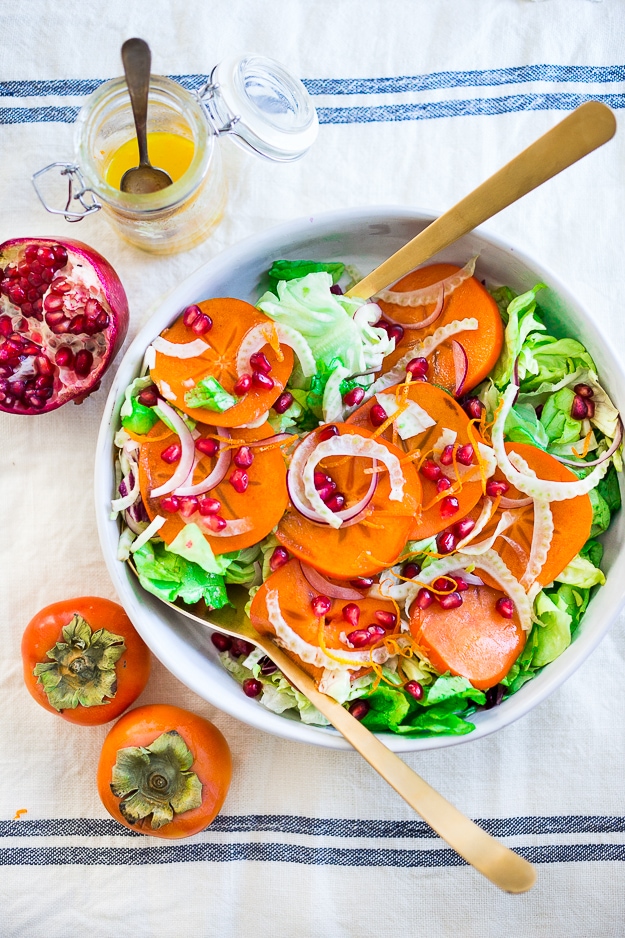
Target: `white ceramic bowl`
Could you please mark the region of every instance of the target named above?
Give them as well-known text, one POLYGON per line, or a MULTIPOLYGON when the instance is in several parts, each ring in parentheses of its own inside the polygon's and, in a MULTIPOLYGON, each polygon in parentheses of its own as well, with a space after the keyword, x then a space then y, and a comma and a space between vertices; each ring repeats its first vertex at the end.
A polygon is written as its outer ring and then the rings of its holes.
MULTIPOLYGON (((187 305, 211 297, 232 296, 254 303, 264 285, 260 280, 276 258, 339 260, 356 265, 364 275, 422 230, 433 218, 414 209, 377 207, 341 210, 283 224, 244 241, 203 266, 170 293, 128 349, 120 365, 105 407, 96 451, 95 494, 98 529, 105 560, 121 601, 140 634, 163 664, 192 690, 219 708, 257 728, 293 740, 336 749, 350 749, 344 739, 331 728, 308 726, 291 716, 274 714, 243 694, 239 684, 220 666, 208 629, 185 618, 142 589, 129 567, 116 559, 118 527, 110 518, 110 501, 113 494, 113 437, 125 388, 137 374, 147 345, 187 305)), ((607 632, 625 600, 625 551, 620 551, 625 520, 620 512, 604 539, 607 582, 595 595, 569 648, 533 680, 499 707, 474 714, 475 730, 467 736, 414 739, 384 733, 384 741, 395 751, 428 750, 478 739, 518 719, 543 700, 574 672, 607 632)), ((592 353, 601 377, 617 407, 625 413, 625 377, 619 363, 593 319, 553 274, 518 250, 480 231, 472 232, 436 258, 462 264, 471 256, 479 253, 478 274, 490 283, 507 284, 521 293, 540 280, 550 286, 539 298, 547 313, 550 331, 578 338, 592 353)))

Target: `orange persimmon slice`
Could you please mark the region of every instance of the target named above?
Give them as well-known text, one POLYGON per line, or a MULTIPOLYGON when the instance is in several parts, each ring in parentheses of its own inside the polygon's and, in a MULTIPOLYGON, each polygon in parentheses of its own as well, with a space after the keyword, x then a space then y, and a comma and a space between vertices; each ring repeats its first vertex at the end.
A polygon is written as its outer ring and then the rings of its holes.
MULTIPOLYGON (((150 492, 171 478, 176 467, 164 461, 160 454, 172 444, 178 442, 178 436, 172 432, 167 438, 142 444, 139 461, 139 478, 142 498, 150 520, 160 514, 168 519, 159 530, 159 536, 169 545, 186 524, 193 522, 198 524, 216 555, 249 547, 268 535, 278 522, 287 504, 286 467, 281 449, 277 447, 265 450, 252 447, 253 461, 246 471, 249 481, 247 489, 241 493, 236 491, 228 479, 237 466, 232 462, 222 482, 206 494, 220 502, 219 515, 227 521, 247 519, 250 527, 245 532, 226 536, 218 536, 212 533, 208 524, 210 517, 203 517, 196 513, 185 517, 180 512, 168 514, 160 507, 161 498, 151 499, 150 492)), ((241 440, 242 444, 273 436, 273 429, 267 423, 256 429, 236 429, 231 441, 241 440)), ((198 483, 210 473, 216 462, 216 457, 202 456, 194 472, 193 483, 198 483)), ((215 438, 220 430, 201 424, 196 424, 201 438, 215 438)))
MULTIPOLYGON (((284 547, 300 559, 327 575, 344 579, 372 575, 395 563, 409 537, 421 504, 421 484, 416 472, 409 462, 402 466, 405 481, 402 501, 389 500, 390 488, 388 471, 380 472, 377 488, 371 500, 366 518, 359 523, 334 529, 327 525, 308 520, 290 504, 278 527, 277 536, 284 547)), ((370 458, 334 456, 322 461, 316 469, 330 475, 337 486, 337 490, 345 496, 347 508, 365 496, 372 477, 365 471, 373 466, 370 458)), ((371 438, 371 431, 346 424, 337 424, 340 434, 355 434, 371 438)), ((384 440, 378 440, 401 460, 403 451, 384 440)))
MULTIPOLYGON (((463 331, 452 337, 462 345, 467 355, 468 367, 462 390, 464 395, 482 381, 492 370, 499 356, 503 343, 503 325, 496 302, 478 280, 472 277, 463 282, 445 299, 443 311, 436 322, 423 329, 406 329, 394 352, 384 359, 382 371, 386 373, 415 345, 415 356, 419 355, 417 344, 441 327, 455 321, 474 317, 478 322, 478 329, 470 331, 463 331)), ((436 348, 429 358, 428 380, 453 392, 456 385, 451 338, 436 348)), ((394 292, 407 292, 432 285, 460 270, 455 264, 437 263, 411 272, 393 287, 394 292)), ((435 304, 417 307, 402 306, 380 300, 379 305, 381 309, 399 323, 418 323, 434 311, 435 304)))
MULTIPOLYGON (((505 594, 488 586, 471 586, 461 593, 463 604, 455 609, 444 609, 437 601, 423 611, 414 603, 411 609, 410 630, 416 643, 437 671, 467 678, 475 687, 484 690, 498 684, 506 674, 524 647, 526 634, 521 627, 516 612, 511 619, 505 618, 497 611, 496 602, 505 594)), ((478 568, 475 573, 482 576, 478 568)))
MULTIPOLYGON (((468 434, 470 419, 454 399, 446 392, 426 382, 414 381, 405 389, 399 386, 390 387, 381 393, 397 396, 398 403, 403 400, 403 394, 407 393, 407 399, 414 402, 424 409, 436 424, 419 434, 404 440, 398 439, 396 444, 411 454, 419 449, 419 458, 414 461, 416 465, 429 456, 443 429, 455 431, 457 436, 455 445, 462 446, 482 440, 477 431, 473 429, 473 441, 468 434)), ((477 471, 471 475, 478 476, 474 481, 462 482, 462 487, 453 493, 459 502, 457 515, 450 518, 441 516, 441 499, 435 501, 439 495, 435 482, 428 479, 421 472, 419 476, 423 491, 423 509, 410 534, 411 540, 420 540, 433 536, 469 513, 482 496, 482 483, 477 471)), ((370 419, 370 411, 376 400, 375 395, 351 415, 346 422, 371 431, 375 429, 370 419)), ((392 426, 383 431, 383 437, 389 441, 392 437, 392 426)))
POLYGON ((238 403, 223 412, 191 407, 185 403, 184 395, 206 376, 213 376, 228 393, 236 397, 234 386, 238 378, 236 365, 238 350, 246 334, 257 325, 264 323, 271 324, 271 320, 250 304, 236 298, 215 298, 198 304, 202 312, 212 320, 212 329, 198 337, 190 327, 185 326, 182 314, 161 336, 173 344, 186 344, 200 338, 208 345, 207 351, 192 359, 181 359, 156 352, 156 360, 150 374, 165 399, 195 420, 216 426, 235 427, 253 423, 269 410, 283 390, 293 366, 293 353, 290 347, 283 346, 278 353, 267 343, 262 350, 271 365, 270 376, 274 383, 273 388, 266 390, 253 385, 247 393, 240 397, 238 403))

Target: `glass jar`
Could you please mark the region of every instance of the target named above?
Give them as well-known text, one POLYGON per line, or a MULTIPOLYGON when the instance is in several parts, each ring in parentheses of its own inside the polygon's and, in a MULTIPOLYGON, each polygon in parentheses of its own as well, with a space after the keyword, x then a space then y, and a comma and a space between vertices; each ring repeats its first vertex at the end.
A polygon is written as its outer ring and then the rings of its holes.
POLYGON ((247 55, 219 63, 200 92, 189 92, 178 83, 162 76, 150 76, 147 134, 172 134, 192 142, 193 152, 190 165, 173 184, 158 192, 144 195, 124 193, 106 179, 113 158, 123 145, 135 139, 135 128, 126 81, 122 77, 104 83, 89 97, 78 115, 75 130, 75 163, 53 163, 33 175, 33 181, 38 195, 47 210, 74 222, 101 208, 122 238, 151 253, 168 254, 186 250, 204 241, 222 220, 227 197, 218 137, 226 133, 242 147, 272 161, 289 162, 302 157, 315 140, 318 128, 317 115, 305 87, 278 63, 263 56, 247 55), (44 177, 55 169, 70 180, 66 208, 52 208, 43 189, 44 177))

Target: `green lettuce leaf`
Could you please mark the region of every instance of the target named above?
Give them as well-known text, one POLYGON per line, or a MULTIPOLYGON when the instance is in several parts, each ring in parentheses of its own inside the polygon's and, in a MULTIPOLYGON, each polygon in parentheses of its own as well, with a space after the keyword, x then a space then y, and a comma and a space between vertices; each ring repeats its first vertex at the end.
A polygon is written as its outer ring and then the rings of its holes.
POLYGON ((527 336, 519 364, 520 386, 522 393, 557 390, 552 386, 563 381, 577 372, 579 376, 584 368, 595 369, 592 358, 581 343, 571 338, 558 339, 553 336, 533 333, 527 336))
POLYGON ((549 444, 549 438, 543 425, 537 416, 535 408, 530 403, 521 403, 513 406, 506 420, 504 429, 505 439, 509 441, 530 444, 545 450, 549 444))
POLYGON ((237 398, 227 392, 215 378, 209 375, 200 380, 195 386, 185 393, 184 397, 185 403, 194 408, 202 408, 221 413, 233 407, 237 402, 237 398))
POLYGON ((227 604, 228 600, 223 576, 205 571, 197 564, 166 550, 166 544, 155 541, 149 541, 133 553, 134 560, 141 584, 149 592, 161 598, 172 602, 179 598, 190 605, 204 599, 209 608, 218 609, 227 604))
POLYGON ((125 390, 124 399, 120 411, 121 422, 124 428, 139 435, 146 435, 159 418, 152 408, 142 405, 137 399, 137 395, 146 387, 153 383, 150 375, 135 378, 125 390))
POLYGON ((333 285, 337 283, 345 270, 345 264, 336 262, 321 262, 306 260, 275 260, 268 274, 272 287, 275 292, 278 281, 286 281, 301 278, 312 272, 327 272, 331 276, 333 285))
POLYGON ((544 404, 540 419, 542 425, 548 438, 550 446, 554 447, 577 442, 581 439, 582 427, 582 421, 571 417, 571 409, 575 395, 571 388, 563 388, 548 397, 544 404))
POLYGON ((538 620, 538 629, 536 635, 536 644, 531 662, 534 667, 541 667, 553 661, 567 648, 571 641, 571 631, 572 617, 569 612, 567 604, 563 598, 556 593, 548 595, 545 591, 541 591, 536 598, 534 610, 538 620))
POLYGON ((545 284, 537 284, 534 288, 508 302, 506 309, 508 319, 505 331, 503 348, 499 359, 491 375, 493 381, 498 388, 502 389, 511 381, 515 361, 520 354, 526 338, 532 330, 542 330, 546 328, 536 313, 536 295, 540 290, 545 288, 545 284))

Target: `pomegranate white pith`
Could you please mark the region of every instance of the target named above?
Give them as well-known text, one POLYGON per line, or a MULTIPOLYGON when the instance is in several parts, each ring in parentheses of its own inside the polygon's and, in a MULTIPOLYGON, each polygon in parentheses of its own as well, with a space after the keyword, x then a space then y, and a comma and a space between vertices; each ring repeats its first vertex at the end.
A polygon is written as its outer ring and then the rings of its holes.
POLYGON ((128 326, 128 303, 122 284, 110 264, 94 250, 77 241, 38 238, 10 240, 0 246, 0 411, 33 415, 53 410, 70 400, 80 403, 98 387, 102 376, 123 342, 128 326))

